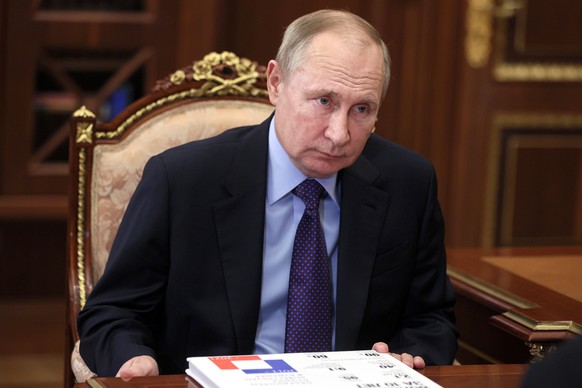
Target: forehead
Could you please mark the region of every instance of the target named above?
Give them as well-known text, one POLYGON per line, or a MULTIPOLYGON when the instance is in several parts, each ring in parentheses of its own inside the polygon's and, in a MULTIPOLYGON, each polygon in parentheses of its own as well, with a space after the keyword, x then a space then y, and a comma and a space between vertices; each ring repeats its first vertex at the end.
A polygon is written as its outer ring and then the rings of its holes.
POLYGON ((344 89, 356 92, 363 92, 377 95, 379 100, 384 80, 384 68, 382 52, 379 46, 370 41, 365 43, 360 39, 352 39, 333 33, 322 33, 313 38, 297 71, 297 75, 310 78, 309 83, 301 86, 309 88, 329 88, 338 93, 344 89))

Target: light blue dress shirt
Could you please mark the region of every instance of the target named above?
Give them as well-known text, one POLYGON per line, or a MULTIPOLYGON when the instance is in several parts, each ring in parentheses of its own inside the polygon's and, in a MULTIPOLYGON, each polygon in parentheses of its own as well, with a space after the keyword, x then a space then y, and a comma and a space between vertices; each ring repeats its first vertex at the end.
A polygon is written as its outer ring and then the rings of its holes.
MULTIPOLYGON (((284 353, 284 346, 289 276, 293 246, 296 230, 304 211, 304 202, 290 192, 306 178, 292 163, 279 142, 275 133, 274 120, 270 123, 267 187, 265 210, 265 227, 261 302, 254 354, 284 353)), ((325 236, 328 255, 331 261, 333 296, 335 306, 339 226, 340 216, 340 189, 337 179, 337 174, 325 179, 317 179, 328 193, 320 207, 320 214, 325 236)), ((335 342, 335 312, 334 314, 332 349, 335 342)))

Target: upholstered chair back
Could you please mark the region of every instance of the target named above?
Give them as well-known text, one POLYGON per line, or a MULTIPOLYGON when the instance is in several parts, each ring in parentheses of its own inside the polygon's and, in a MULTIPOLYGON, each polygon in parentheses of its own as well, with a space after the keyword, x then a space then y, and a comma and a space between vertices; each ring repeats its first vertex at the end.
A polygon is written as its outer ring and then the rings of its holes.
POLYGON ((69 213, 67 274, 69 286, 68 311, 68 340, 72 354, 72 369, 75 381, 82 382, 94 375, 85 365, 78 352, 78 339, 76 319, 94 285, 103 273, 112 243, 128 203, 140 179, 145 164, 149 158, 169 148, 188 142, 214 136, 229 128, 263 122, 275 109, 269 102, 266 87, 265 67, 229 52, 210 54, 190 66, 178 70, 158 83, 152 92, 127 108, 109 123, 99 123, 93 113, 84 106, 76 111, 71 120, 69 213))

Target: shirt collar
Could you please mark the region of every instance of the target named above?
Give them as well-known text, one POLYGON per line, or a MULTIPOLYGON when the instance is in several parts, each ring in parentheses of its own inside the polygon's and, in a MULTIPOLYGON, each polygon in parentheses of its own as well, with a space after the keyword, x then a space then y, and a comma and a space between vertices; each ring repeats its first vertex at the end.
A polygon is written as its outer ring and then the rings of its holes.
MULTIPOLYGON (((304 174, 299 171, 291 161, 278 140, 275 131, 274 119, 272 119, 270 124, 269 133, 268 176, 267 203, 271 205, 286 195, 305 179, 308 179, 304 174)), ((324 188, 335 204, 339 207, 339 188, 337 184, 337 173, 327 178, 318 178, 316 179, 324 188)))

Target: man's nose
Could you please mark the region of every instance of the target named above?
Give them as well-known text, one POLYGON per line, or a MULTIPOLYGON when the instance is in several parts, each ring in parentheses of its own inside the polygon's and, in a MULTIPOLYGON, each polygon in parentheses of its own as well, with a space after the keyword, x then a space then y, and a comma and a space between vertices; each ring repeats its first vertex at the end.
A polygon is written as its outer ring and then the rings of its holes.
POLYGON ((347 114, 339 112, 335 112, 330 119, 328 126, 325 132, 325 136, 336 146, 342 146, 349 142, 350 139, 349 126, 347 114))

